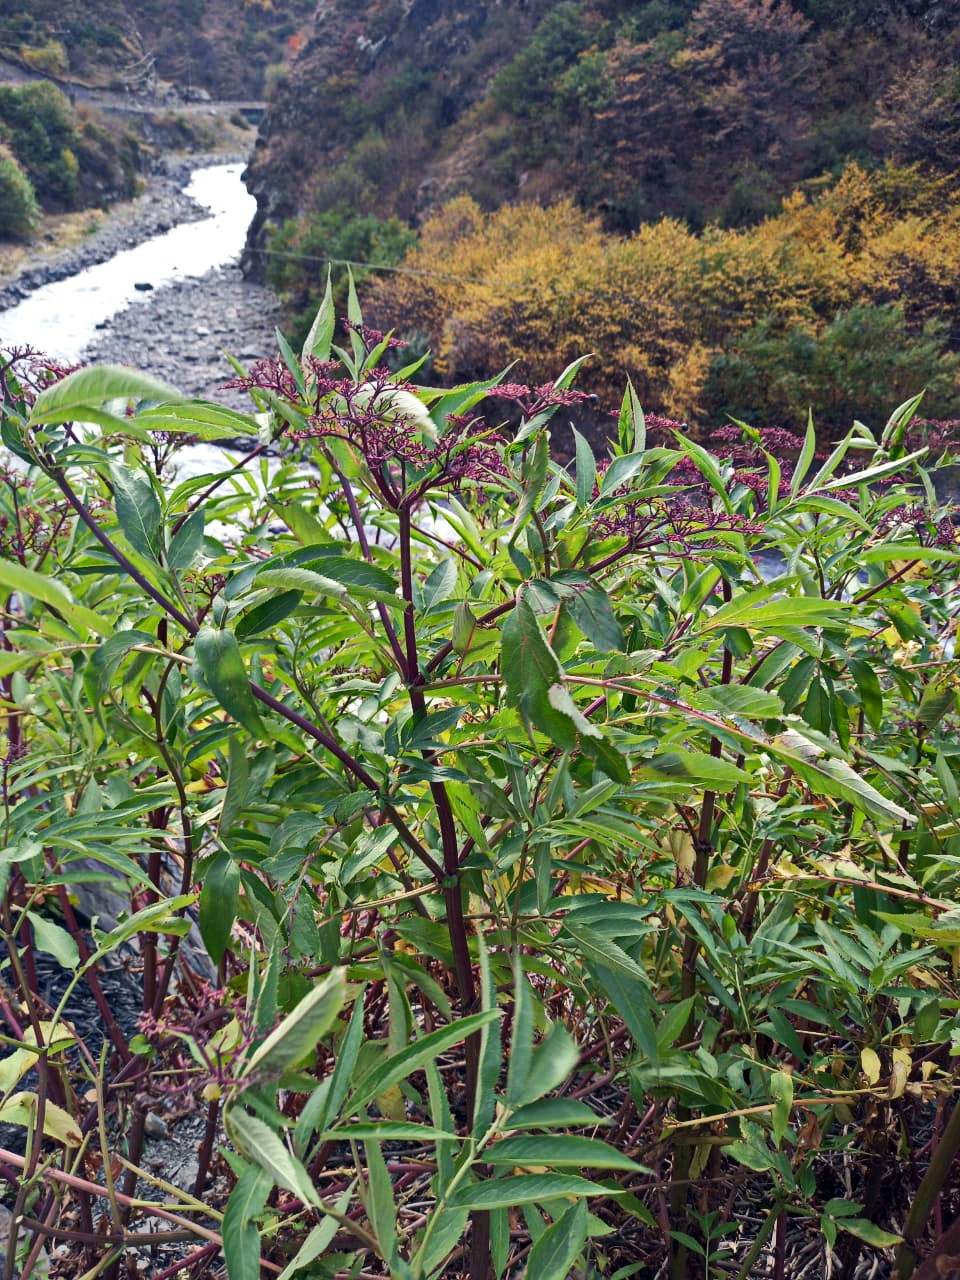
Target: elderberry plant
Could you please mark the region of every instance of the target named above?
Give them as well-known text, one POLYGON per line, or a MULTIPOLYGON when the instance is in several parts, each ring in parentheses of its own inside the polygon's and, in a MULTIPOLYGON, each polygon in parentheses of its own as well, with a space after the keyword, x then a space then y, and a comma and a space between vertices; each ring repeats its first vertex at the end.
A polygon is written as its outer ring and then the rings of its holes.
POLYGON ((816 1221, 823 1251, 898 1250, 900 1275, 923 1247, 960 1133, 955 1092, 957 885, 960 851, 954 643, 960 558, 953 510, 935 495, 931 443, 909 437, 916 400, 896 411, 880 440, 859 425, 824 455, 814 436, 734 425, 708 449, 660 419, 653 444, 632 387, 602 448, 576 432, 572 461, 551 456, 550 423, 577 402, 577 364, 538 389, 494 380, 448 389, 421 387, 352 304, 346 346, 337 347, 328 297, 299 358, 281 339, 279 357, 237 372, 253 413, 190 400, 128 369, 46 370, 26 353, 3 361, 2 439, 23 468, 0 483, 4 823, 2 926, 11 991, 0 1003, 13 1053, 0 1062, 0 1117, 29 1131, 27 1153, 0 1152, 30 1252, 52 1235, 115 1275, 142 1213, 171 1214, 135 1196, 149 1111, 194 1097, 207 1116, 199 1169, 171 1233, 194 1243, 170 1269, 214 1266, 221 1250, 230 1280, 262 1274, 509 1277, 628 1276, 670 1249, 674 1278, 719 1265, 745 1278, 772 1251, 777 1267, 816 1221), (34 981, 38 953, 90 985, 107 1021, 100 1055, 34 981), (101 988, 100 960, 133 942, 142 1006, 136 1035, 119 1025, 101 988), (234 458, 203 475, 176 477, 179 443, 230 439, 234 458), (121 884, 127 899, 112 930, 78 916, 84 884, 121 884), (901 1156, 923 1110, 938 1113, 940 1139, 901 1156), (497 421, 504 400, 523 414, 515 431, 497 421), (233 1185, 221 1214, 209 1174, 233 1185))

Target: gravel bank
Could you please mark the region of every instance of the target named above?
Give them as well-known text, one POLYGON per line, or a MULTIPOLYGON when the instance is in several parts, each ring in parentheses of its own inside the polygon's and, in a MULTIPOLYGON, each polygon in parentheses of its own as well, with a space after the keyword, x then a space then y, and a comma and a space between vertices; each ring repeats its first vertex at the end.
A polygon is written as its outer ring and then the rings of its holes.
POLYGON ((245 363, 278 353, 274 327, 279 323, 279 304, 271 288, 244 280, 237 265, 210 271, 202 278, 159 289, 114 317, 98 339, 83 352, 87 361, 128 364, 168 381, 188 396, 212 399, 239 409, 250 410, 250 398, 237 391, 223 391, 223 384, 235 375, 221 353, 225 350, 245 363))

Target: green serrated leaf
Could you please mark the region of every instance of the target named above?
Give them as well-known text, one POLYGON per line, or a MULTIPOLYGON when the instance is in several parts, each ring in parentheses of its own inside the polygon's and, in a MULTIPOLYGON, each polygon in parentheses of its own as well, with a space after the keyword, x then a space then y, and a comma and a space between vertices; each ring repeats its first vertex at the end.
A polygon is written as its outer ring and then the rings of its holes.
POLYGON ((144 473, 114 464, 110 469, 110 473, 118 522, 123 533, 132 547, 142 555, 154 561, 158 561, 163 541, 162 514, 160 503, 152 482, 144 473))
POLYGON ((227 1136, 244 1157, 267 1172, 277 1185, 290 1191, 307 1205, 320 1206, 319 1197, 303 1164, 290 1153, 277 1133, 263 1121, 236 1107, 224 1109, 224 1125, 227 1136))
POLYGON ((494 1144, 485 1151, 485 1160, 493 1165, 528 1166, 546 1166, 552 1169, 571 1168, 587 1169, 600 1168, 615 1169, 633 1172, 641 1171, 642 1167, 627 1156, 601 1140, 577 1136, 549 1135, 510 1136, 494 1144))
POLYGON ((204 535, 205 513, 202 508, 190 513, 170 540, 166 552, 166 561, 170 568, 179 572, 188 569, 202 548, 204 535))
POLYGON ((272 629, 296 611, 302 601, 303 593, 298 590, 286 590, 261 602, 244 613, 236 622, 235 631, 238 640, 245 640, 272 629))
POLYGON ((463 1208, 490 1210, 498 1208, 509 1208, 568 1197, 609 1196, 616 1193, 605 1187, 573 1175, 535 1174, 522 1174, 508 1178, 496 1178, 457 1188, 448 1198, 447 1204, 463 1208))
POLYGON ((607 592, 596 583, 587 581, 565 599, 565 606, 579 629, 599 652, 606 652, 622 649, 624 644, 622 629, 615 615, 607 592))
POLYGON ((61 926, 33 911, 28 911, 25 916, 30 922, 33 931, 35 946, 40 951, 53 956, 63 968, 72 970, 78 966, 80 960, 78 946, 74 936, 61 926))
POLYGON ((612 1123, 610 1118, 599 1115, 586 1104, 574 1099, 562 1098, 544 1098, 518 1107, 503 1128, 510 1130, 518 1129, 581 1128, 612 1123))
POLYGON ((646 427, 644 415, 632 381, 628 378, 627 384, 621 404, 618 423, 618 439, 622 454, 642 455, 646 444, 646 427))
POLYGON ((382 1094, 394 1084, 398 1084, 437 1055, 459 1043, 486 1024, 500 1017, 500 1010, 488 1010, 464 1017, 451 1026, 442 1027, 410 1045, 399 1053, 379 1063, 358 1080, 346 1104, 352 1113, 382 1094))
POLYGON ((726 715, 765 719, 781 717, 785 711, 779 695, 749 686, 731 684, 711 686, 698 692, 690 703, 700 709, 718 711, 726 715))
POLYGON ((238 865, 226 850, 221 850, 205 871, 199 902, 199 927, 202 940, 215 965, 219 965, 224 954, 230 945, 231 933, 239 905, 240 872, 238 865))
POLYGON ((592 449, 585 437, 573 426, 576 453, 575 458, 575 477, 577 506, 582 509, 589 505, 592 499, 597 473, 596 460, 592 449))
POLYGON ((526 721, 546 734, 562 749, 572 749, 576 744, 576 730, 572 720, 550 704, 549 690, 555 685, 562 685, 564 673, 559 661, 546 639, 536 615, 522 595, 502 627, 502 668, 509 704, 518 707, 526 721))
POLYGON ((840 1228, 875 1248, 892 1248, 902 1243, 904 1238, 900 1235, 883 1229, 866 1219, 858 1218, 844 1218, 837 1220, 837 1224, 840 1228))
POLYGON ((311 356, 322 362, 329 360, 336 319, 332 293, 332 268, 328 266, 325 290, 322 300, 305 341, 302 351, 303 358, 311 356))
POLYGON ((227 1201, 222 1227, 224 1255, 230 1280, 260 1280, 260 1236, 255 1220, 263 1210, 274 1183, 270 1173, 256 1165, 248 1165, 240 1175, 227 1201))
POLYGON ((60 423, 84 419, 84 410, 98 410, 113 400, 137 401, 148 400, 159 402, 180 401, 184 398, 175 388, 157 379, 122 366, 100 365, 78 370, 46 389, 38 395, 31 409, 29 425, 60 423))
POLYGON ((423 1124, 401 1121, 377 1121, 349 1123, 322 1132, 319 1137, 325 1141, 348 1141, 361 1140, 367 1142, 412 1142, 424 1145, 430 1142, 441 1141, 459 1141, 456 1134, 423 1124))
POLYGON ((114 625, 90 609, 77 603, 68 589, 55 579, 29 569, 15 561, 0 559, 0 587, 48 605, 74 627, 82 640, 91 631, 98 635, 109 636, 114 632, 114 625))
POLYGON ((530 1280, 567 1280, 587 1238, 588 1224, 588 1212, 585 1200, 580 1200, 564 1212, 557 1221, 549 1227, 535 1244, 530 1254, 525 1275, 530 1280))

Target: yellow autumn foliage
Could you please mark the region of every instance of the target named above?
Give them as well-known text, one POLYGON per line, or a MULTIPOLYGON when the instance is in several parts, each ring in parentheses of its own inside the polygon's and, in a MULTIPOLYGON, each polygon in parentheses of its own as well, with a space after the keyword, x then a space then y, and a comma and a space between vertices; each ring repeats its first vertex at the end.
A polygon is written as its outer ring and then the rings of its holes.
POLYGON ((746 230, 709 227, 697 236, 678 220, 664 219, 623 238, 606 232, 598 221, 567 200, 545 208, 532 204, 506 206, 487 214, 468 196, 452 201, 423 227, 419 246, 405 258, 402 272, 377 284, 369 309, 384 327, 429 333, 439 374, 450 380, 477 378, 517 360, 516 376, 535 385, 551 378, 559 367, 588 351, 595 353, 579 384, 609 400, 629 375, 648 409, 697 422, 705 418, 704 394, 717 358, 736 351, 743 337, 764 325, 764 333, 806 335, 815 342, 839 315, 858 306, 903 305, 904 325, 917 328, 955 307, 952 289, 960 271, 960 212, 955 181, 925 178, 914 168, 886 168, 871 174, 852 164, 832 186, 791 194, 778 214, 746 230))

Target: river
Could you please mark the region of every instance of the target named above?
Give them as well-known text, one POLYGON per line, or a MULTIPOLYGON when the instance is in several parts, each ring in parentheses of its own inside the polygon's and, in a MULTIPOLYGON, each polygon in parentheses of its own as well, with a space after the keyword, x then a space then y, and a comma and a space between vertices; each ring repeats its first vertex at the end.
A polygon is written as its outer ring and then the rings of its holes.
POLYGON ((70 363, 79 362, 104 326, 127 307, 149 305, 154 291, 182 283, 238 260, 257 203, 241 183, 242 164, 233 163, 194 170, 185 192, 211 214, 198 221, 184 223, 65 279, 41 287, 16 306, 0 313, 0 345, 28 345, 70 363), (136 289, 138 284, 150 284, 151 289, 136 289))

